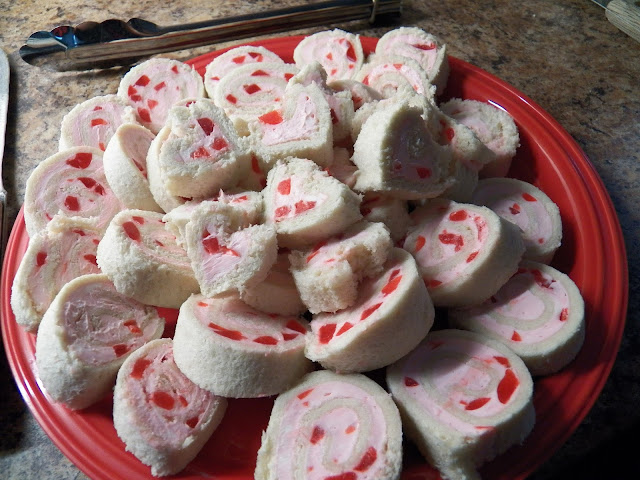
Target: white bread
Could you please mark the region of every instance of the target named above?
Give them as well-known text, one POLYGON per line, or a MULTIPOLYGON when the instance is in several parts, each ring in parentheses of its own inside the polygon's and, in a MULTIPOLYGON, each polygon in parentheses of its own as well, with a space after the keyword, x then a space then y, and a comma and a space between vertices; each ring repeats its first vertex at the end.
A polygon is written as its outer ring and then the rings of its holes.
POLYGON ((272 110, 282 104, 286 87, 289 80, 298 72, 298 68, 292 64, 286 64, 280 61, 271 62, 267 61, 261 63, 244 65, 230 71, 222 78, 216 87, 213 99, 217 106, 223 109, 232 121, 240 135, 248 134, 247 123, 272 110))
POLYGON ((166 123, 169 132, 160 143, 158 163, 162 185, 171 196, 203 198, 212 196, 220 190, 234 186, 240 173, 240 164, 249 157, 244 144, 237 135, 232 124, 221 109, 210 100, 205 98, 194 101, 187 106, 174 106, 169 111, 166 123))
POLYGON ((395 198, 375 192, 365 193, 361 204, 360 209, 364 219, 370 222, 382 222, 387 227, 394 242, 398 242, 405 237, 411 222, 408 209, 407 201, 395 198))
POLYGON ((307 36, 295 47, 293 55, 294 61, 299 69, 315 61, 319 62, 327 73, 329 81, 354 78, 362 66, 364 59, 364 52, 358 35, 338 29, 323 31, 307 36))
POLYGON ((105 274, 91 274, 77 277, 66 284, 55 297, 45 314, 38 330, 35 352, 37 375, 47 393, 53 401, 62 403, 74 410, 85 408, 98 401, 112 390, 118 370, 128 355, 148 341, 160 337, 164 329, 164 322, 155 309, 144 305, 117 292, 105 274))
POLYGON ((365 104, 383 99, 381 94, 376 90, 356 80, 348 79, 344 79, 342 80, 328 81, 328 87, 335 91, 349 91, 356 111, 361 108, 365 104))
POLYGON ((352 224, 361 219, 361 215, 359 211, 360 197, 341 182, 330 176, 311 160, 296 158, 292 158, 284 162, 279 162, 268 174, 267 185, 264 191, 265 211, 265 221, 269 224, 274 225, 278 236, 278 245, 282 247, 301 248, 311 245, 341 232, 352 224))
POLYGON ((436 86, 438 95, 443 92, 447 82, 449 73, 449 67, 445 44, 440 41, 437 37, 417 27, 399 27, 391 30, 382 36, 376 45, 375 56, 396 56, 410 58, 418 62, 424 70, 428 81, 436 86))
POLYGON ((283 109, 276 108, 258 117, 256 121, 250 122, 249 127, 251 133, 249 140, 255 154, 270 168, 279 160, 283 160, 289 157, 298 157, 312 160, 321 166, 329 166, 332 160, 333 150, 333 124, 328 102, 317 84, 313 83, 306 86, 299 84, 294 84, 287 87, 284 97, 283 109))
MULTIPOLYGON (((220 190, 220 192, 211 199, 204 201, 209 202, 215 202, 229 205, 236 209, 242 218, 247 225, 251 224, 262 223, 264 208, 263 200, 261 192, 247 191, 235 188, 224 191, 220 190)), ((191 200, 175 208, 168 213, 164 215, 163 219, 166 223, 166 227, 175 235, 179 245, 184 246, 185 227, 190 219, 193 212, 203 201, 199 200, 191 200)))
POLYGON ((357 181, 354 188, 358 191, 377 191, 400 199, 411 199, 432 198, 439 195, 455 182, 450 176, 452 161, 450 149, 436 144, 421 116, 423 109, 411 106, 407 102, 393 103, 387 108, 377 110, 365 121, 355 143, 352 160, 359 169, 357 181))
POLYGON ((320 363, 323 367, 342 373, 369 371, 389 365, 410 352, 426 336, 434 321, 435 311, 427 290, 418 273, 414 259, 403 249, 393 248, 380 274, 363 281, 359 289, 357 301, 353 306, 335 313, 322 313, 314 316, 305 351, 307 357, 320 363))
POLYGON ((185 250, 177 244, 175 236, 166 229, 162 220, 162 214, 139 210, 124 210, 114 217, 97 248, 97 261, 100 268, 111 280, 118 291, 125 295, 132 297, 145 304, 177 309, 190 295, 200 290, 185 250))
POLYGON ((104 151, 118 127, 125 123, 137 123, 135 111, 122 97, 114 94, 93 97, 82 102, 70 110, 62 119, 59 143, 59 150, 64 150, 78 146, 88 146, 104 151))
POLYGON ((207 297, 230 292, 243 292, 245 288, 258 284, 265 278, 276 259, 278 248, 275 229, 268 225, 249 225, 243 213, 234 207, 220 202, 202 202, 191 214, 189 222, 185 226, 185 242, 188 255, 202 294, 207 297))
POLYGON ((468 306, 480 303, 496 293, 503 284, 516 272, 524 250, 524 244, 519 229, 487 208, 469 204, 462 204, 444 199, 432 199, 425 205, 414 210, 411 214, 414 225, 409 231, 403 246, 416 258, 420 273, 436 306, 468 306))
POLYGON ((423 67, 416 61, 410 58, 391 55, 375 55, 368 60, 359 71, 355 79, 379 92, 385 98, 390 98, 398 95, 404 95, 413 91, 433 102, 435 97, 436 87, 431 84, 423 67))
POLYGON ((105 176, 111 188, 125 208, 130 208, 160 212, 162 211, 154 199, 151 193, 147 176, 147 156, 149 148, 155 136, 146 128, 133 123, 126 123, 119 126, 104 151, 103 160, 105 176))
POLYGON ((154 200, 157 204, 164 212, 168 212, 190 200, 193 200, 191 196, 184 197, 172 195, 166 190, 164 177, 160 162, 160 157, 161 147, 169 136, 170 132, 170 128, 166 125, 158 133, 151 143, 148 151, 146 160, 147 176, 150 191, 154 200))
POLYGON ((96 258, 97 246, 103 234, 91 221, 79 218, 71 219, 61 216, 55 216, 43 231, 39 232, 31 239, 13 280, 11 295, 11 307, 17 323, 29 332, 35 333, 45 312, 56 295, 65 284, 72 279, 85 274, 100 273, 96 258))
POLYGON ((57 214, 66 216, 87 218, 95 222, 98 228, 104 229, 115 214, 123 207, 110 188, 105 177, 101 150, 88 147, 75 147, 55 154, 38 164, 27 179, 24 203, 24 217, 27 233, 31 237, 45 228, 48 222, 57 214))
POLYGON ((517 148, 520 144, 518 129, 512 117, 505 111, 491 104, 474 100, 463 100, 454 98, 440 105, 441 111, 458 122, 469 127, 484 144, 495 153, 496 159, 484 166, 480 172, 480 177, 504 177, 509 169, 517 148))
POLYGON ((119 370, 114 391, 113 410, 114 426, 119 437, 125 444, 126 450, 132 453, 143 463, 151 467, 151 474, 156 477, 175 474, 183 470, 188 463, 195 458, 221 422, 227 408, 227 400, 200 388, 183 375, 177 367, 173 358, 173 343, 171 339, 158 339, 148 343, 136 351, 127 359, 119 370))
POLYGON ((241 66, 251 64, 257 64, 265 62, 280 63, 285 63, 279 56, 262 46, 245 45, 232 48, 223 53, 215 58, 207 65, 204 76, 204 81, 205 89, 209 98, 215 98, 215 91, 220 80, 227 74, 233 70, 241 66))
POLYGON ((584 302, 576 285, 568 276, 549 266, 537 262, 523 261, 517 273, 490 299, 480 305, 463 309, 449 309, 449 322, 453 327, 476 331, 505 344, 521 357, 533 375, 548 375, 557 372, 573 360, 582 346, 585 337, 584 302))
POLYGON ((487 206, 503 218, 515 224, 520 228, 526 248, 523 258, 544 263, 550 263, 556 251, 560 247, 562 238, 562 222, 558 206, 541 190, 532 184, 517 179, 507 178, 488 178, 480 181, 473 192, 471 203, 487 206))
POLYGON ((271 268, 265 279, 261 282, 246 288, 241 294, 241 299, 250 306, 263 312, 284 315, 298 315, 303 313, 307 310, 307 306, 303 303, 290 270, 289 251, 284 251, 278 254, 276 261, 271 268))
POLYGON ((479 480, 478 467, 514 445, 522 442, 532 430, 535 420, 535 413, 532 401, 533 381, 525 365, 515 354, 502 344, 475 333, 458 330, 432 331, 414 351, 387 369, 387 384, 401 413, 405 434, 414 441, 427 460, 438 469, 445 480, 479 480))
POLYGON ((385 480, 396 480, 400 478, 402 463, 402 434, 400 417, 397 408, 386 392, 376 383, 365 376, 357 374, 340 375, 327 371, 316 371, 305 376, 297 385, 276 398, 267 429, 263 434, 254 475, 255 480, 275 480, 285 478, 309 478, 309 470, 313 471, 313 478, 355 478, 385 480))
POLYGON ((342 234, 325 240, 308 249, 302 250, 294 250, 289 257, 291 261, 291 272, 302 300, 311 313, 334 312, 349 307, 355 303, 358 293, 358 287, 363 278, 375 276, 380 273, 392 246, 391 237, 384 224, 361 221, 346 229, 342 234))
POLYGON ((174 337, 174 352, 176 364, 185 375, 201 387, 221 396, 236 398, 253 398, 277 394, 287 389, 312 368, 312 364, 304 356, 304 335, 308 330, 308 323, 300 317, 282 316, 264 313, 246 305, 235 295, 207 298, 200 295, 193 295, 181 306, 174 337))
POLYGON ((339 143, 350 138, 351 123, 355 109, 350 90, 346 89, 342 91, 338 91, 334 90, 327 85, 327 75, 321 63, 314 61, 302 67, 299 72, 290 80, 287 86, 288 89, 297 84, 307 86, 311 84, 315 84, 323 94, 329 107, 332 126, 333 139, 334 143, 339 143))
POLYGON ((187 98, 201 98, 205 96, 205 91, 203 79, 193 67, 174 59, 156 57, 145 61, 131 68, 121 79, 117 93, 128 102, 136 111, 139 123, 150 129, 153 133, 157 134, 166 121, 169 109, 175 104, 187 98))

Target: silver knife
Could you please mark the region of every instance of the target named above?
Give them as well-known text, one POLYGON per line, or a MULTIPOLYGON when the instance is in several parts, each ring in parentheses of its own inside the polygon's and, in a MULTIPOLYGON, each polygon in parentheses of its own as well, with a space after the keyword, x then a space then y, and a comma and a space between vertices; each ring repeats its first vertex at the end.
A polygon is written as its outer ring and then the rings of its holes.
POLYGON ((32 65, 48 67, 59 71, 92 69, 131 64, 153 54, 191 48, 210 44, 308 27, 355 20, 367 19, 372 23, 382 15, 388 16, 400 14, 402 0, 326 0, 326 1, 201 22, 164 27, 136 17, 127 21, 112 19, 101 22, 85 22, 75 26, 59 26, 50 31, 40 31, 31 35, 19 51, 21 58, 32 65))
POLYGON ((8 234, 8 230, 6 204, 7 193, 3 185, 2 178, 2 163, 4 151, 7 116, 9 89, 9 63, 5 52, 0 47, 0 215, 1 219, 0 230, 0 266, 2 265, 8 234))
POLYGON ((636 40, 640 43, 640 1, 636 0, 591 0, 596 4, 605 9, 607 19, 620 30, 636 40))

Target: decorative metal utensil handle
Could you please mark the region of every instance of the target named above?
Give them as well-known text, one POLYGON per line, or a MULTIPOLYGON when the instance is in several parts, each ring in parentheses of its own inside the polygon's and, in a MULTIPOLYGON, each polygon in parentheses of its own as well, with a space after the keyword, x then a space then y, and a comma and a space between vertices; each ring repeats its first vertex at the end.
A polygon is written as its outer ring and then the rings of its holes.
POLYGON ((96 68, 131 63, 149 55, 224 42, 255 36, 341 22, 366 19, 372 22, 382 15, 401 13, 401 0, 330 0, 321 2, 194 23, 165 27, 135 17, 127 22, 114 19, 101 22, 85 22, 74 27, 61 25, 50 32, 35 32, 20 50, 21 57, 30 64, 41 66, 50 66, 58 70, 70 70, 96 68))

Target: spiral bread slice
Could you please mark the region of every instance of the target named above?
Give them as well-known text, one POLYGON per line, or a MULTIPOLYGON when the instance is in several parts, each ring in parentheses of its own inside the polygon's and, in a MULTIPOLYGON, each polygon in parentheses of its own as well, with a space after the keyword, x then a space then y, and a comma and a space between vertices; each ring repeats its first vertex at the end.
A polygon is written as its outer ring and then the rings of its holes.
POLYGON ((400 199, 411 199, 432 198, 439 195, 455 182, 450 176, 452 165, 451 150, 436 144, 421 116, 424 110, 404 102, 391 104, 388 108, 376 110, 364 123, 355 143, 352 159, 359 170, 355 188, 359 192, 377 191, 400 199))
POLYGON ((82 409, 100 400, 113 388, 118 370, 127 357, 135 350, 152 339, 160 338, 164 329, 164 321, 153 307, 146 306, 117 292, 107 276, 102 274, 90 274, 78 277, 67 283, 56 296, 43 317, 36 339, 35 355, 39 378, 53 401, 62 403, 72 409, 82 409))
POLYGON ((100 273, 96 258, 97 246, 103 234, 88 220, 79 218, 71 219, 61 216, 54 216, 53 220, 48 224, 46 229, 38 233, 31 239, 14 278, 11 293, 11 305, 17 323, 29 332, 36 333, 42 317, 61 288, 72 279, 85 274, 100 273))
POLYGON ((111 222, 97 248, 97 259, 99 267, 111 280, 118 291, 148 305, 171 308, 178 308, 189 295, 199 291, 199 287, 185 250, 177 244, 175 236, 166 229, 160 213, 137 210, 122 210, 111 222))
POLYGON ((437 94, 441 94, 445 88, 449 73, 449 66, 446 51, 446 45, 435 36, 415 27, 401 27, 389 31, 380 38, 375 48, 375 56, 393 56, 409 58, 417 62, 423 69, 429 82, 436 86, 437 94))
POLYGON ((503 284, 516 272, 524 250, 524 243, 518 228, 500 217, 488 208, 469 204, 461 204, 447 199, 433 199, 426 205, 415 209, 411 214, 414 225, 409 231, 403 247, 412 254, 416 260, 420 273, 436 306, 467 306, 480 303, 496 293, 503 284))
POLYGON ((311 333, 307 335, 306 355, 326 368, 341 372, 364 372, 387 366, 408 353, 425 337, 433 324, 435 313, 430 297, 419 275, 413 258, 403 249, 393 248, 379 275, 364 280, 360 286, 357 300, 353 306, 335 313, 322 313, 315 315, 311 324, 311 333))
POLYGON ((472 195, 471 202, 486 206, 503 218, 517 225, 521 229, 526 249, 523 258, 544 263, 550 263, 556 251, 560 246, 562 237, 562 223, 559 208, 543 191, 531 184, 517 179, 505 178, 491 178, 481 180, 472 195))
POLYGON ((341 232, 349 226, 362 218, 359 211, 360 197, 345 185, 329 175, 311 160, 296 158, 292 158, 285 162, 279 162, 268 174, 267 185, 264 191, 265 213, 265 221, 275 227, 279 246, 291 248, 304 248, 341 232))
POLYGON ((408 208, 407 201, 395 198, 375 192, 369 192, 364 195, 360 208, 361 213, 364 219, 370 222, 379 222, 384 223, 390 233, 391 237, 394 242, 398 242, 404 239, 411 224, 408 208))
POLYGON ((319 62, 314 61, 300 68, 300 70, 289 82, 288 89, 297 84, 307 86, 314 83, 322 93, 329 107, 332 126, 333 139, 334 143, 340 143, 350 137, 351 123, 354 112, 354 105, 351 92, 348 88, 342 91, 334 90, 327 85, 327 76, 325 71, 319 62))
POLYGON ((189 462, 195 458, 221 422, 227 407, 227 400, 202 389, 188 379, 176 366, 173 355, 173 343, 171 339, 157 339, 149 342, 129 356, 119 370, 114 392, 113 419, 117 434, 126 445, 126 449, 135 455, 144 464, 150 466, 152 476, 165 476, 180 472, 189 462))
POLYGON ((481 177, 504 177, 508 172, 513 158, 519 145, 519 135, 517 127, 512 117, 505 111, 488 103, 474 100, 452 99, 440 105, 441 111, 458 122, 469 127, 484 144, 495 153, 496 159, 483 167, 480 173, 481 177))
POLYGON ((293 58, 299 69, 315 61, 319 62, 327 73, 328 81, 347 79, 353 79, 361 68, 364 60, 364 52, 358 35, 352 34, 339 29, 318 32, 305 38, 294 48, 293 58))
POLYGON ((410 58, 389 55, 381 56, 376 55, 367 62, 358 73, 357 80, 379 92, 385 99, 414 92, 425 97, 430 101, 434 102, 436 87, 429 82, 425 71, 419 63, 410 58))
MULTIPOLYGON (((253 191, 246 191, 239 189, 233 188, 225 191, 221 190, 211 199, 205 201, 208 202, 215 202, 229 205, 235 208, 238 214, 242 217, 242 221, 247 224, 251 224, 262 223, 263 212, 264 208, 262 193, 253 191)), ((190 219, 192 214, 203 201, 201 200, 191 200, 173 209, 164 215, 163 219, 166 223, 166 227, 175 235, 179 245, 185 246, 185 228, 190 219)))
POLYGON ((248 134, 247 122, 274 109, 274 107, 282 104, 286 87, 289 80, 298 72, 298 68, 292 64, 286 64, 281 61, 244 65, 232 70, 221 79, 215 90, 213 99, 216 105, 223 109, 234 124, 240 135, 248 134))
POLYGON ((531 376, 521 359, 502 344, 476 333, 452 329, 431 332, 417 348, 387 369, 387 384, 401 413, 406 435, 414 441, 427 460, 438 469, 445 479, 468 480, 480 480, 476 468, 514 445, 522 442, 532 430, 535 420, 535 413, 532 401, 533 383, 531 376))
POLYGON ((255 153, 269 169, 279 160, 284 160, 289 157, 297 157, 309 159, 324 167, 331 164, 333 152, 333 125, 329 105, 323 94, 317 85, 312 83, 306 86, 299 84, 290 85, 285 92, 283 109, 273 109, 258 117, 257 121, 251 122, 249 126, 251 133, 250 140, 255 153))
POLYGON ((357 374, 341 375, 328 371, 316 371, 305 376, 299 383, 276 399, 267 428, 263 434, 254 477, 258 480, 280 480, 298 478, 393 480, 399 479, 402 465, 402 434, 400 417, 397 408, 386 392, 376 383, 365 376, 357 374))
POLYGON ((155 137, 147 128, 131 123, 126 123, 119 126, 104 151, 103 160, 105 176, 111 188, 125 208, 129 208, 161 212, 162 210, 154 199, 149 186, 147 171, 147 156, 151 143, 155 137))
POLYGON ((558 371, 574 359, 583 344, 585 335, 584 312, 584 301, 576 285, 568 276, 549 266, 537 262, 523 261, 517 273, 494 295, 482 304, 474 307, 449 310, 449 321, 452 326, 478 332, 505 344, 521 357, 533 375, 548 375, 558 371))
POLYGON ((267 275, 277 256, 277 242, 275 229, 268 225, 249 225, 239 210, 223 203, 204 201, 192 213, 189 221, 185 227, 185 237, 186 249, 201 292, 206 296, 212 296, 223 293, 234 292, 243 292, 246 288, 260 283, 267 275))
POLYGON ((363 278, 374 276, 380 272, 392 246, 391 238, 387 229, 382 223, 371 223, 362 221, 353 225, 339 235, 320 242, 310 249, 292 251, 290 255, 292 275, 303 302, 311 313, 332 312, 346 308, 354 304, 358 294, 358 286, 363 278))
POLYGON ((140 123, 151 130, 156 135, 165 123, 170 108, 179 101, 190 98, 201 98, 205 96, 205 91, 203 79, 191 66, 176 60, 165 58, 153 58, 143 62, 129 70, 121 79, 117 93, 129 103, 135 110, 140 123))
POLYGON ((91 98, 77 105, 63 117, 61 125, 61 133, 59 141, 59 150, 64 150, 78 146, 86 146, 96 148, 104 151, 118 127, 125 123, 137 123, 137 118, 135 112, 128 102, 118 95, 111 94, 91 98))
POLYGON ((303 313, 308 309, 302 300, 290 270, 291 265, 288 250, 284 249, 278 255, 276 261, 271 268, 266 278, 261 282, 244 289, 241 295, 243 301, 254 308, 263 312, 282 315, 298 315, 303 313))
POLYGON ((308 330, 308 323, 301 317, 275 315, 261 312, 247 305, 234 295, 207 298, 201 295, 193 295, 181 306, 174 335, 174 352, 176 364, 185 375, 201 387, 224 397, 241 398, 253 398, 277 394, 292 386, 300 378, 312 369, 312 363, 304 357, 305 334, 308 330))
POLYGON ((215 92, 218 84, 223 77, 233 70, 241 66, 252 64, 257 64, 265 62, 278 63, 284 64, 284 61, 277 55, 264 47, 247 45, 233 48, 218 56, 206 66, 204 78, 204 83, 205 89, 209 98, 215 98, 215 92))
MULTIPOLYGON (((223 112, 210 99, 199 99, 186 106, 173 106, 169 112, 165 128, 169 128, 169 133, 161 136, 158 161, 161 185, 171 196, 205 198, 212 196, 222 189, 234 186, 241 171, 241 163, 248 160, 248 155, 233 126, 223 112)), ((156 176, 149 178, 150 182, 155 182, 156 176)))
POLYGON ((104 173, 102 151, 89 147, 75 147, 57 153, 38 164, 29 177, 26 184, 24 207, 24 216, 27 233, 31 237, 45 228, 49 221, 57 214, 66 216, 87 218, 95 222, 97 227, 104 230, 114 215, 123 207, 109 186, 104 173))

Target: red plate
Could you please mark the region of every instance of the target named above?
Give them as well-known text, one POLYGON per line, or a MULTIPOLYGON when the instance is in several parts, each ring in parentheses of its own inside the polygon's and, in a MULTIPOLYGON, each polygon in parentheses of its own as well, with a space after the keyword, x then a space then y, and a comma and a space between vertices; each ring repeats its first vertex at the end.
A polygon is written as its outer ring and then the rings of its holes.
MULTIPOLYGON (((586 306, 586 338, 584 346, 576 359, 560 373, 537 380, 535 386, 534 403, 537 415, 536 426, 526 442, 484 466, 481 472, 484 479, 524 479, 553 454, 579 425, 597 398, 608 376, 618 350, 625 323, 628 294, 627 262, 619 223, 605 188, 590 162, 569 134, 547 113, 516 89, 484 71, 458 59, 450 58, 451 74, 445 96, 488 101, 510 113, 519 127, 521 144, 510 175, 531 182, 547 193, 559 206, 563 221, 564 243, 555 256, 554 266, 570 276, 582 292, 586 306)), ((0 286, 3 339, 9 362, 23 398, 44 430, 65 455, 91 478, 109 480, 116 478, 136 479, 151 478, 150 470, 127 452, 116 434, 111 417, 111 397, 81 412, 73 412, 50 401, 41 389, 34 371, 35 336, 26 333, 16 324, 10 306, 10 292, 13 279, 28 242, 21 210, 9 240, 0 286)), ((266 427, 273 399, 231 400, 225 419, 203 451, 177 478, 199 478, 210 475, 220 479, 252 479, 262 429, 266 427)), ((403 479, 432 478, 424 461, 413 447, 406 446, 403 479)), ((274 38, 252 44, 265 46, 291 63, 294 48, 303 37, 274 38)), ((194 58, 190 63, 202 74, 207 64, 224 50, 194 58)), ((362 38, 365 52, 375 50, 376 38, 362 38)), ((175 319, 175 312, 167 312, 171 323, 175 319)))

